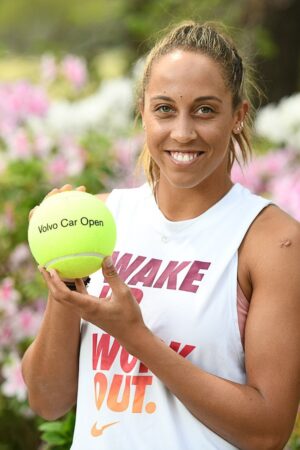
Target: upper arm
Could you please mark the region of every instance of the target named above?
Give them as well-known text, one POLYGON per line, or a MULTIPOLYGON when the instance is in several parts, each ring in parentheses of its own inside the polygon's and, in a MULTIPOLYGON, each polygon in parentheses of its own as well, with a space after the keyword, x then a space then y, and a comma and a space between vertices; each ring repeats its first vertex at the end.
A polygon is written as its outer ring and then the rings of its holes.
POLYGON ((300 279, 299 275, 300 261, 300 224, 295 221, 277 208, 269 208, 257 222, 250 234, 247 245, 249 269, 253 290, 245 333, 245 359, 247 378, 247 383, 260 391, 270 409, 271 414, 270 419, 275 421, 273 425, 280 426, 289 435, 293 426, 299 402, 300 388, 300 328, 299 324, 300 312, 300 279))
POLYGON ((101 194, 97 194, 96 197, 100 200, 104 202, 106 202, 107 199, 110 194, 108 193, 99 193, 101 194))

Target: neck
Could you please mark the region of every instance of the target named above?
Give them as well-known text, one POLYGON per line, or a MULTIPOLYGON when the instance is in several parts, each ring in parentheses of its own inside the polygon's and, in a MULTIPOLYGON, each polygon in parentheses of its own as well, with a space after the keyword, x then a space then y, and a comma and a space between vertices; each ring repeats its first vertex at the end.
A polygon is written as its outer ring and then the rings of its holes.
POLYGON ((194 188, 181 188, 175 187, 161 180, 157 184, 155 192, 155 196, 158 207, 167 219, 173 221, 178 221, 191 219, 197 217, 205 212, 229 192, 233 184, 229 177, 223 180, 219 180, 218 184, 211 187, 208 183, 204 183, 194 188))

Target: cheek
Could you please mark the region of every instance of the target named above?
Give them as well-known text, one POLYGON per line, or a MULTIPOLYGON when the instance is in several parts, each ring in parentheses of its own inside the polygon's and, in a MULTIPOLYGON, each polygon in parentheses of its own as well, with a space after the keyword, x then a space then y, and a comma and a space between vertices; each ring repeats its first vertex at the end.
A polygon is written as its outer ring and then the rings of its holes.
POLYGON ((218 147, 223 146, 227 147, 230 140, 231 134, 231 128, 229 124, 216 123, 212 124, 211 124, 203 130, 202 136, 209 142, 213 144, 218 147))
POLYGON ((154 121, 149 121, 146 125, 146 141, 149 147, 153 147, 153 145, 157 145, 164 140, 167 136, 169 131, 165 124, 158 123, 154 121))

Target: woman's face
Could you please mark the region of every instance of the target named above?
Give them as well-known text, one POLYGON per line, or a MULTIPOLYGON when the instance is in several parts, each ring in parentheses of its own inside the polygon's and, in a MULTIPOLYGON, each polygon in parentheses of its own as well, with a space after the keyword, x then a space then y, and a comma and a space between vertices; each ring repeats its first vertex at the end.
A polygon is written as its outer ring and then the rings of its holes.
POLYGON ((228 148, 233 128, 243 119, 248 107, 245 101, 235 112, 232 107, 232 94, 225 84, 219 65, 209 57, 199 53, 180 50, 176 50, 163 56, 153 63, 149 81, 141 111, 146 133, 146 142, 152 157, 160 169, 160 185, 166 186, 170 184, 175 187, 182 188, 190 188, 203 187, 203 183, 218 183, 229 180, 228 168, 228 148))

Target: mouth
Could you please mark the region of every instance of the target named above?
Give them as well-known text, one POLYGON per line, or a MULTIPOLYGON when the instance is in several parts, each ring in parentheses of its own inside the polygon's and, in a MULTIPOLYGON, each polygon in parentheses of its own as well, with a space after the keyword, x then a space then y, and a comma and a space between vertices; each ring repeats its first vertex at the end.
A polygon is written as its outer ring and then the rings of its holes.
POLYGON ((177 164, 190 164, 197 160, 201 155, 205 153, 206 152, 201 151, 195 152, 197 151, 183 151, 185 152, 179 151, 167 151, 167 152, 172 160, 173 161, 177 164))

